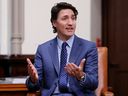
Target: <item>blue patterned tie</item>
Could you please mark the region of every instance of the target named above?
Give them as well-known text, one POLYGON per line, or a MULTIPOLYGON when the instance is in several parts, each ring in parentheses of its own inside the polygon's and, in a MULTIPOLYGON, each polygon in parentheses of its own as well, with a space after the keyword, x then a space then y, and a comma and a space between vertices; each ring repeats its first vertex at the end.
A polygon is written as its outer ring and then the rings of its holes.
POLYGON ((67 62, 67 51, 66 46, 68 45, 65 41, 62 45, 61 53, 60 64, 60 71, 59 84, 59 88, 60 92, 66 92, 68 88, 67 87, 68 77, 67 79, 67 74, 64 69, 65 66, 67 62))

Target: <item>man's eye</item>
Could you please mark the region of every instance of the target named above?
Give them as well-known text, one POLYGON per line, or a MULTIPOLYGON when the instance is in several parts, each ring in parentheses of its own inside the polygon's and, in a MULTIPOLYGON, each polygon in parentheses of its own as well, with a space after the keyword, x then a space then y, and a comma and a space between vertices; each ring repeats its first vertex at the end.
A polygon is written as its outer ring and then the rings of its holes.
POLYGON ((72 20, 76 20, 76 17, 72 17, 72 20))
POLYGON ((62 20, 66 20, 68 18, 65 17, 63 18, 62 19, 62 20))

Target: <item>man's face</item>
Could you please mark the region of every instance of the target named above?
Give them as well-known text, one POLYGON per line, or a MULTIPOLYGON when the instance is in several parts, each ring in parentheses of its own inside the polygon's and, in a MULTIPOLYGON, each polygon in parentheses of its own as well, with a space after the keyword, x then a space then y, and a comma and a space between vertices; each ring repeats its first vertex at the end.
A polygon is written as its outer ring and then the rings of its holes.
POLYGON ((74 35, 74 34, 76 27, 76 18, 73 11, 70 9, 62 9, 58 14, 58 16, 57 21, 56 19, 53 23, 53 26, 56 27, 58 35, 59 38, 63 40, 67 40, 68 39, 73 35, 74 35))

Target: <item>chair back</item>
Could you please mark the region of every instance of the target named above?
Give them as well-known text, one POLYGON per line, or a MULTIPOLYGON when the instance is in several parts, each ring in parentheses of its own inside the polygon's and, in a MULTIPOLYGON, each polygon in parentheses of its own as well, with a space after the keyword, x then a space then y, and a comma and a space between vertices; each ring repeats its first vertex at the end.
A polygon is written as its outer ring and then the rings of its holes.
POLYGON ((96 96, 101 96, 102 92, 106 92, 108 90, 107 87, 108 78, 107 77, 108 73, 107 75, 107 70, 108 66, 107 68, 108 60, 108 51, 107 47, 97 47, 98 49, 98 82, 99 80, 98 84, 99 82, 98 87, 95 92, 96 94, 96 96))

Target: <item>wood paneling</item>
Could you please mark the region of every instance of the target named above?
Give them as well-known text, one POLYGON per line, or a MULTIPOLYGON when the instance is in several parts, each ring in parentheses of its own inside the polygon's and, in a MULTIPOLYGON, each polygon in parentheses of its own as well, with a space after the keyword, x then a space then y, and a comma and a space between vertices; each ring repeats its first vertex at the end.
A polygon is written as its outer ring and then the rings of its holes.
POLYGON ((21 55, 13 56, 15 55, 8 56, 4 55, 0 55, 0 69, 3 69, 1 70, 0 71, 1 71, 0 76, 1 77, 8 77, 13 76, 11 77, 16 76, 27 76, 28 74, 27 69, 27 65, 26 58, 30 58, 32 61, 33 63, 34 61, 34 55, 21 55))
POLYGON ((113 87, 115 91, 115 95, 118 96, 128 96, 128 90, 127 92, 128 86, 128 59, 127 61, 128 57, 128 10, 128 0, 102 0, 102 13, 103 31, 102 29, 103 34, 102 35, 103 45, 108 47, 109 51, 109 85, 113 87))

